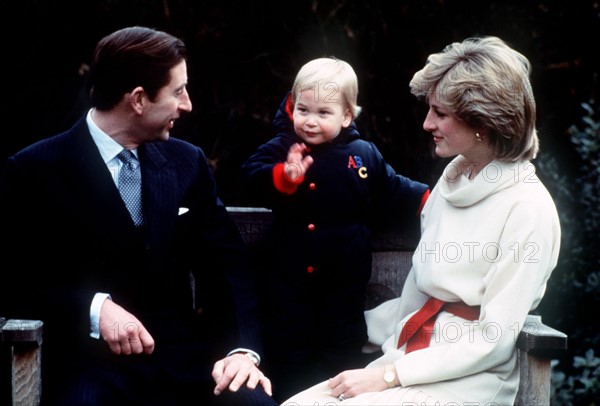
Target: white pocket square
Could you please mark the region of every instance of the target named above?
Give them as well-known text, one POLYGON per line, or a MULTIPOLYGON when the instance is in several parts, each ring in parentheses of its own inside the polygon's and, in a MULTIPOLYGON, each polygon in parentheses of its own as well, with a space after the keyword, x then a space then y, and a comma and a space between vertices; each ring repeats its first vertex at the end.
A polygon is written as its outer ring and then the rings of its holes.
POLYGON ((178 215, 180 215, 184 214, 189 211, 189 208, 185 207, 180 207, 178 213, 178 215))

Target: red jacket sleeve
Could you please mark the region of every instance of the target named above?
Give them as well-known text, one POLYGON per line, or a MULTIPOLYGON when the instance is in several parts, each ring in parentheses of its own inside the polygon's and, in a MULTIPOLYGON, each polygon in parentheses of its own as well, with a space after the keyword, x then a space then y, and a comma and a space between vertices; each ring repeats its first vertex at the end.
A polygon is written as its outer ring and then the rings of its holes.
POLYGON ((425 204, 430 194, 430 190, 428 188, 423 195, 421 199, 421 202, 417 211, 417 216, 419 216, 420 215, 425 204))
POLYGON ((304 175, 299 176, 298 178, 294 179, 289 178, 285 172, 285 163, 279 163, 274 166, 273 171, 273 182, 276 189, 281 192, 290 195, 296 192, 298 187, 304 180, 304 175))

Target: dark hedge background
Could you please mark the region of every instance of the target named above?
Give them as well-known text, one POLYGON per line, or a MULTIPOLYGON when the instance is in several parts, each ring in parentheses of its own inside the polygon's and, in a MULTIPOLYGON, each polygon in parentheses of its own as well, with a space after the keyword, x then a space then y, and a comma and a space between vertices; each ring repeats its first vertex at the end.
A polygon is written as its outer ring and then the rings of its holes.
MULTIPOLYGON (((561 186, 552 182, 559 176, 573 183, 581 166, 581 156, 576 153, 567 131, 570 125, 580 122, 584 113, 580 104, 598 98, 598 74, 600 70, 600 4, 598 0, 476 1, 429 0, 365 1, 319 0, 283 1, 101 0, 20 0, 3 4, 4 30, 3 58, 7 88, 4 95, 3 122, 6 127, 1 144, 2 158, 32 142, 68 128, 87 108, 85 85, 87 65, 95 43, 105 34, 127 25, 146 25, 165 30, 183 38, 190 49, 189 86, 194 111, 178 121, 172 134, 189 140, 203 147, 214 166, 221 196, 227 205, 244 205, 238 193, 238 167, 258 145, 270 137, 270 121, 300 66, 314 57, 334 55, 351 63, 359 76, 359 103, 364 109, 357 122, 364 136, 374 141, 398 172, 433 185, 445 162, 432 156, 431 138, 421 130, 424 108, 409 94, 408 83, 414 72, 422 67, 428 54, 440 51, 446 44, 475 35, 498 35, 530 58, 533 68, 532 82, 538 106, 538 123, 543 159, 554 162, 554 173, 539 173, 557 199, 561 186)), ((551 286, 544 320, 576 337, 579 326, 589 326, 575 295, 551 286)), ((590 329, 583 334, 588 340, 571 340, 569 352, 562 355, 561 367, 568 369, 569 358, 589 348, 590 329)), ((597 251, 596 240, 582 239, 582 249, 597 251)), ((565 235, 577 235, 576 222, 565 223, 565 235)), ((575 206, 556 204, 575 218, 579 213, 575 206)), ((598 342, 597 322, 592 325, 593 342, 598 342)), ((598 267, 577 272, 598 272, 598 267)), ((597 291, 591 303, 599 304, 597 291)))
POLYGON ((285 1, 85 0, 24 0, 11 3, 16 10, 5 15, 16 29, 8 32, 6 38, 5 68, 9 69, 9 87, 17 87, 6 96, 5 121, 10 126, 2 144, 4 156, 32 142, 66 128, 87 108, 84 90, 85 70, 95 43, 105 34, 126 25, 148 25, 174 33, 185 40, 191 52, 189 64, 190 90, 194 107, 193 112, 177 124, 173 134, 200 144, 215 162, 223 199, 231 203, 237 203, 236 170, 249 152, 268 137, 271 117, 301 65, 314 57, 333 55, 346 60, 354 66, 360 81, 359 102, 365 110, 358 121, 364 136, 377 142, 386 157, 401 173, 432 183, 438 176, 430 170, 434 164, 430 151, 430 138, 421 131, 422 109, 408 92, 408 83, 413 73, 423 65, 428 54, 439 51, 448 43, 474 35, 498 35, 529 57, 533 65, 533 87, 538 102, 540 135, 543 150, 560 156, 562 162, 574 159, 564 130, 581 116, 579 104, 595 95, 598 87, 600 23, 598 1, 458 1, 285 1))

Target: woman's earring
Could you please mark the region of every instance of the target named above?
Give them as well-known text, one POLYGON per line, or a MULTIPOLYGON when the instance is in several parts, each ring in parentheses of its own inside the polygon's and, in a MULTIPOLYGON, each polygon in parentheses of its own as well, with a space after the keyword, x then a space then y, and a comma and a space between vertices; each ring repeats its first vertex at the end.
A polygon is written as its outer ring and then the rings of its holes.
POLYGON ((478 132, 477 131, 475 135, 477 140, 477 141, 481 142, 482 140, 482 138, 478 132))

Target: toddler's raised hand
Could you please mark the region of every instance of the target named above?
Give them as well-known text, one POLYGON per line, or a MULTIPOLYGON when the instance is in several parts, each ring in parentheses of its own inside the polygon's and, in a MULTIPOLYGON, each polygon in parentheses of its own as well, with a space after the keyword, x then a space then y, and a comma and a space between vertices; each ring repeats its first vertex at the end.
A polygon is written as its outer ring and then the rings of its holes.
POLYGON ((285 166, 285 173, 292 181, 303 175, 313 163, 313 159, 309 154, 308 156, 309 148, 303 143, 295 143, 289 149, 285 166))

